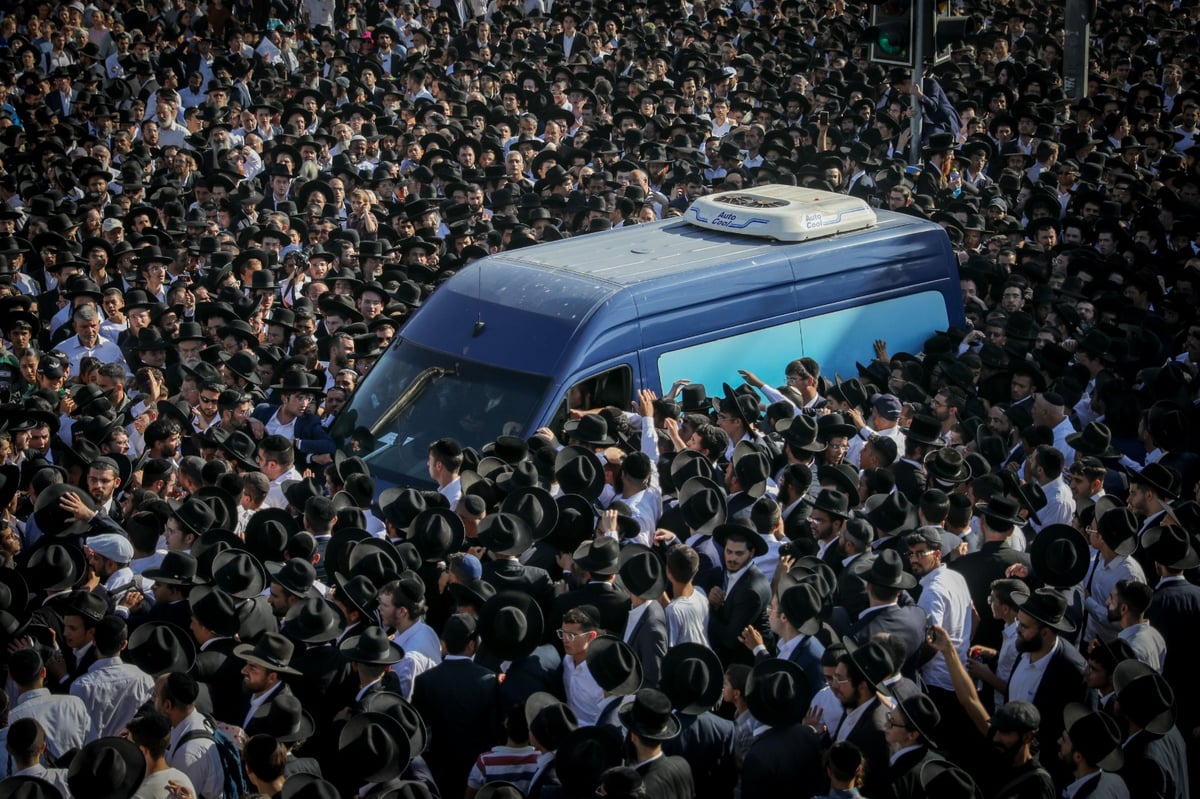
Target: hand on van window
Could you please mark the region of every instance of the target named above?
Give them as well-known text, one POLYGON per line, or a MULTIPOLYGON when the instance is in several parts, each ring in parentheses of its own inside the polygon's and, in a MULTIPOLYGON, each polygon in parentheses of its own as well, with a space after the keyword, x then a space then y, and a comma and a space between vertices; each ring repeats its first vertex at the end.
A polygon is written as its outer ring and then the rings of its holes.
POLYGON ((891 358, 887 351, 887 344, 885 340, 881 339, 876 339, 873 346, 874 351, 877 359, 884 364, 890 363, 891 358))
POLYGON ((691 380, 684 378, 682 378, 675 381, 672 385, 670 391, 663 396, 671 400, 678 395, 682 388, 691 383, 691 380))
POLYGON ((671 418, 664 419, 664 427, 677 453, 682 451, 687 448, 687 444, 683 440, 679 433, 679 423, 677 419, 671 418))
POLYGON ((557 438, 553 432, 547 427, 540 427, 535 432, 535 437, 543 439, 552 444, 558 444, 557 438))
POLYGON ((753 373, 747 370, 738 370, 738 374, 742 377, 744 381, 753 387, 760 388, 766 384, 753 373))

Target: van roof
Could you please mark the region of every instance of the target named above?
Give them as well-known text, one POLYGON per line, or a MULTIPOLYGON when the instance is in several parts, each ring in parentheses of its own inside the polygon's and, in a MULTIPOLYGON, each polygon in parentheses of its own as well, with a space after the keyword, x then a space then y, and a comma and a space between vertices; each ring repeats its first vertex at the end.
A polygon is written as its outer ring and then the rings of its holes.
POLYGON ((806 276, 818 276, 856 269, 853 262, 818 258, 822 251, 840 249, 851 238, 856 244, 892 238, 902 232, 915 233, 934 224, 909 215, 879 212, 874 226, 867 229, 800 243, 748 236, 697 227, 682 218, 677 218, 548 243, 500 254, 500 260, 571 273, 611 282, 616 286, 629 286, 716 268, 728 269, 765 258, 778 259, 786 250, 789 257, 804 257, 806 276))

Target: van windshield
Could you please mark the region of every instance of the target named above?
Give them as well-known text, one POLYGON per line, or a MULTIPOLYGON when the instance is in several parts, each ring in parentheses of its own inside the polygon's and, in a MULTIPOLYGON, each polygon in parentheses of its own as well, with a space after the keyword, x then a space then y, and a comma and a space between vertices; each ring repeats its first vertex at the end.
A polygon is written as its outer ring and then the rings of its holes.
POLYGON ((344 445, 354 438, 376 477, 389 484, 432 487, 427 471, 427 445, 441 437, 453 437, 463 445, 478 448, 503 434, 523 435, 550 382, 548 377, 507 370, 460 358, 398 338, 380 358, 331 429, 332 436, 344 445))

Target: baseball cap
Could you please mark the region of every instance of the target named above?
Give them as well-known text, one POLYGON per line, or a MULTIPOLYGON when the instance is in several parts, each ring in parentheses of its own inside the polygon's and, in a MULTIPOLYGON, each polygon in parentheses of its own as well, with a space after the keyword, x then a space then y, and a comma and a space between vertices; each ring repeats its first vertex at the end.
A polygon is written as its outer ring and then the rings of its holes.
POLYGON ((997 197, 990 201, 988 207, 995 207, 999 208, 1003 211, 1007 212, 1008 206, 1005 200, 1001 198, 997 197))
POLYGON ((39 362, 38 369, 38 373, 52 379, 62 378, 65 373, 65 365, 58 359, 50 356, 44 358, 39 362))
POLYGON ((926 525, 916 528, 915 530, 904 537, 905 543, 910 547, 916 544, 923 543, 928 546, 930 550, 943 551, 942 538, 940 528, 932 525, 926 525))
POLYGON ((102 232, 110 232, 116 229, 123 229, 123 223, 120 219, 112 218, 108 218, 103 221, 102 226, 102 232))
POLYGON ((891 394, 876 394, 871 397, 871 404, 880 417, 889 421, 896 421, 900 418, 902 411, 902 405, 899 399, 895 396, 891 394))

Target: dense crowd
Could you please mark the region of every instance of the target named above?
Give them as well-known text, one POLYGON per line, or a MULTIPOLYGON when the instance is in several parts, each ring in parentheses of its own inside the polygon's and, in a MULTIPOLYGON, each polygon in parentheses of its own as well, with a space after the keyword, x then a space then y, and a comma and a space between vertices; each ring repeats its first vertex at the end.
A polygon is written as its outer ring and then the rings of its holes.
POLYGON ((1200 690, 1194 677, 1200 604, 1198 213, 1197 3, 1097 4, 1082 97, 1066 94, 1063 7, 1028 2, 965 1, 966 34, 924 78, 868 60, 870 5, 832 1, 656 2, 243 0, 33 0, 0 9, 0 669, 0 797, 191 799, 374 797, 1029 797, 1186 799, 1200 774, 1200 690), (802 353, 780 353, 777 373, 757 375, 727 363, 731 384, 641 387, 623 408, 594 403, 595 385, 574 386, 563 430, 454 429, 427 443, 428 481, 412 487, 386 485, 387 447, 336 423, 406 320, 444 280, 490 254, 583 235, 602 248, 623 228, 681 214, 696 197, 772 183, 838 192, 943 225, 958 258, 967 326, 929 333, 920 353, 862 352, 857 376, 829 375, 802 353))

